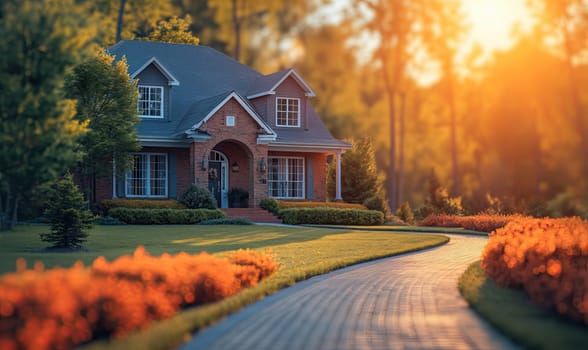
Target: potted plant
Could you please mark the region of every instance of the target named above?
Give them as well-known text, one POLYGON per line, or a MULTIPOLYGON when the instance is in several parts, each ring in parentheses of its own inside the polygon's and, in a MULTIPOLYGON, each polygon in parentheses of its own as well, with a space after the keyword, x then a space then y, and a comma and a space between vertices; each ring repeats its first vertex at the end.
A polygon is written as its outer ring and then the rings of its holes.
POLYGON ((245 190, 241 188, 233 188, 229 191, 228 196, 230 207, 235 208, 244 208, 248 206, 247 202, 249 197, 249 193, 245 190))

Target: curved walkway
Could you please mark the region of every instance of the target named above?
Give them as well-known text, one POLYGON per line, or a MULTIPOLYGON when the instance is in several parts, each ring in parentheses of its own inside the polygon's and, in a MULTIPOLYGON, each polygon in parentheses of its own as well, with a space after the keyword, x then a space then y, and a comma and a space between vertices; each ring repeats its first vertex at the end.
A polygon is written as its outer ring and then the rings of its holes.
POLYGON ((449 243, 441 247, 357 265, 307 280, 264 299, 227 318, 216 325, 200 332, 181 349, 406 349, 511 349, 516 347, 477 317, 468 307, 456 287, 458 278, 470 263, 478 259, 487 238, 468 236, 449 235, 451 239, 449 243))

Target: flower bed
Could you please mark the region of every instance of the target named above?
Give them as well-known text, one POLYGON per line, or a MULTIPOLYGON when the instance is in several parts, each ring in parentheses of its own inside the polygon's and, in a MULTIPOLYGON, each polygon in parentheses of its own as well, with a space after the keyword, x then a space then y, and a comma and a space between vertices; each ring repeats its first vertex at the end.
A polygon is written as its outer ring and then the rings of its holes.
POLYGON ((41 264, 35 264, 34 269, 26 269, 24 261, 18 261, 19 268, 17 272, 3 275, 0 280, 0 349, 65 349, 96 338, 107 336, 120 337, 133 330, 146 327, 153 321, 169 317, 185 306, 213 302, 236 293, 241 289, 254 285, 277 270, 278 266, 269 256, 251 251, 238 251, 223 259, 206 253, 191 255, 184 253, 173 255, 165 254, 160 257, 150 256, 140 245, 132 256, 126 255, 110 262, 99 256, 87 269, 80 262, 68 269, 58 268, 45 271, 41 264))
POLYGON ((441 214, 433 214, 426 217, 418 226, 449 227, 459 227, 470 230, 485 232, 491 232, 506 225, 510 222, 516 220, 523 219, 524 217, 520 215, 492 215, 482 214, 470 216, 461 216, 441 214))
POLYGON ((588 222, 577 218, 568 218, 564 219, 527 219, 515 221, 492 233, 482 256, 482 266, 487 275, 494 279, 498 285, 524 289, 534 302, 555 310, 559 313, 588 324, 588 222))

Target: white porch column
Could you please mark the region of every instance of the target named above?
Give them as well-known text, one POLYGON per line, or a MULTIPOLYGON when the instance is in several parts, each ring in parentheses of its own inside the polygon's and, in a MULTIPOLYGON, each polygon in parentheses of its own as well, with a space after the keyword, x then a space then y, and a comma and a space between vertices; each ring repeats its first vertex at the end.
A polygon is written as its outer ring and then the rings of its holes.
POLYGON ((338 201, 342 201, 341 190, 341 151, 337 151, 336 166, 336 191, 335 200, 338 201))

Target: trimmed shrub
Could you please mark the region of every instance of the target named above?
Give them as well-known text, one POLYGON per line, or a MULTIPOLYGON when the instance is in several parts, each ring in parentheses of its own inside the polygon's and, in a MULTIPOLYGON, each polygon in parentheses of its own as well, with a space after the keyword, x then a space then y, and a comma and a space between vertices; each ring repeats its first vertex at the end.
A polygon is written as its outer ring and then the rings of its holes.
POLYGON ((246 218, 225 218, 221 219, 215 219, 205 220, 199 223, 201 225, 253 225, 252 221, 246 218))
POLYGON ((188 224, 195 224, 205 220, 226 218, 226 214, 222 211, 217 209, 185 209, 181 210, 175 209, 140 209, 118 208, 110 209, 110 216, 128 224, 143 225, 188 224))
POLYGON ((376 210, 381 212, 385 215, 387 215, 390 211, 387 203, 385 198, 381 195, 375 195, 368 198, 363 202, 363 206, 370 210, 376 210))
POLYGON ((52 244, 51 248, 79 249, 87 239, 88 235, 87 231, 92 227, 95 218, 89 210, 86 210, 86 203, 83 198, 82 194, 74 183, 72 175, 68 174, 62 179, 55 182, 49 193, 45 215, 49 222, 50 226, 50 233, 41 233, 41 240, 52 244))
POLYGON ((281 210, 279 215, 285 224, 325 224, 348 225, 380 225, 384 223, 384 213, 373 210, 347 209, 326 208, 293 208, 281 210))
POLYGON ((367 209, 364 205, 360 204, 353 203, 337 202, 325 202, 303 201, 287 201, 281 200, 278 201, 279 209, 302 208, 328 208, 351 209, 367 209))
POLYGON ((180 201, 182 203, 189 209, 217 209, 217 204, 216 200, 210 191, 204 188, 192 184, 185 193, 181 196, 180 201))
POLYGON ((45 271, 40 263, 36 263, 34 269, 26 269, 26 262, 21 258, 17 263, 18 271, 0 276, 0 349, 68 349, 96 338, 121 337, 137 329, 144 328, 154 321, 169 318, 184 307, 213 302, 234 294, 243 288, 256 285, 260 280, 270 275, 278 269, 278 265, 271 256, 247 250, 242 250, 229 254, 227 258, 220 258, 204 252, 197 255, 191 255, 183 252, 174 255, 164 254, 160 257, 154 257, 148 254, 143 247, 138 247, 133 255, 124 255, 109 263, 103 256, 98 258, 86 269, 80 261, 68 269, 58 268, 45 271))
POLYGON ((413 225, 415 224, 415 220, 413 212, 408 202, 404 202, 396 211, 396 215, 399 219, 408 224, 413 225))
POLYGON ((260 207, 276 215, 279 211, 279 203, 276 199, 272 198, 263 198, 260 202, 260 207))
POLYGON ((588 324, 588 222, 576 217, 561 219, 519 219, 492 233, 482 255, 482 268, 498 285, 524 289, 532 301, 578 321, 588 324))
POLYGON ((103 217, 98 217, 95 221, 96 224, 101 225, 125 225, 125 223, 115 218, 109 216, 105 216, 103 217))
POLYGON ((102 201, 97 207, 100 212, 105 216, 109 213, 110 209, 117 208, 146 209, 186 209, 186 206, 178 201, 173 199, 137 199, 115 198, 117 199, 106 200, 102 201))
POLYGON ((491 232, 497 229, 505 226, 512 221, 526 218, 520 215, 492 215, 482 214, 470 216, 464 216, 446 215, 440 214, 442 215, 430 215, 420 222, 419 226, 448 227, 456 227, 483 232, 491 232))

